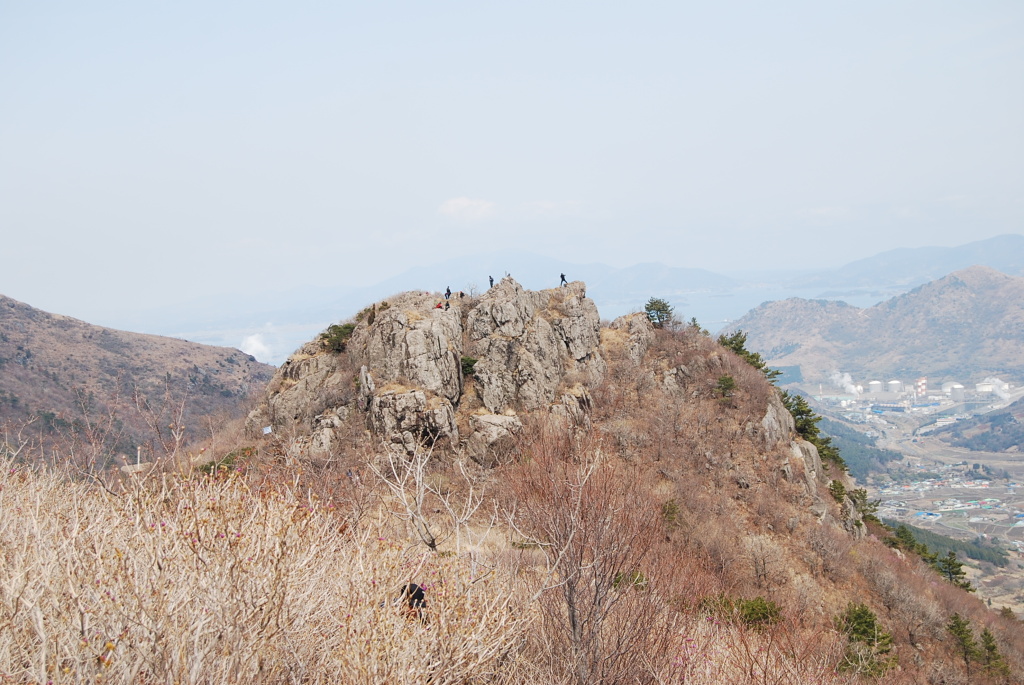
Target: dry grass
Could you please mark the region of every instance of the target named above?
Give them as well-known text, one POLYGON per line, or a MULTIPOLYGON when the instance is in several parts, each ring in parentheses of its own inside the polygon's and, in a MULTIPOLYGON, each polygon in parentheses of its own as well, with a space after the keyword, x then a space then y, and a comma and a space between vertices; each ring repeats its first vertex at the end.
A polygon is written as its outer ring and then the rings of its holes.
POLYGON ((477 583, 461 560, 414 549, 391 538, 387 524, 350 528, 342 516, 289 488, 254 493, 238 478, 180 480, 170 476, 120 494, 6 464, 0 477, 0 549, 0 678, 39 683, 121 682, 214 683, 234 682, 419 683, 505 682, 530 613, 513 608, 512 597, 499 575, 477 583), (395 602, 400 588, 411 581, 428 587, 429 604, 423 620, 412 618, 395 602))

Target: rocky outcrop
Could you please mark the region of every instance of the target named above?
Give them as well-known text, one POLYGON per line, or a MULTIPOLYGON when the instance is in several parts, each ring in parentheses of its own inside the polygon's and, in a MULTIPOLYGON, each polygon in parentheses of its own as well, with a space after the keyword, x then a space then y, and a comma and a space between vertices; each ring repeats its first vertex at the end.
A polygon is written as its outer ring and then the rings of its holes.
POLYGON ((772 449, 789 440, 796 429, 793 417, 786 408, 778 394, 774 392, 770 395, 765 414, 758 424, 751 424, 747 426, 747 432, 760 438, 764 447, 768 449, 772 449))
POLYGON ((569 425, 579 427, 589 426, 593 405, 592 397, 585 387, 577 386, 562 395, 559 402, 550 406, 549 410, 552 415, 560 417, 569 425))
POLYGON ((457 404, 462 390, 461 362, 463 339, 459 303, 447 310, 436 308, 437 296, 410 293, 391 300, 387 309, 378 309, 373 324, 366 329, 362 361, 371 371, 379 386, 394 382, 402 382, 446 399, 452 404, 457 404))
POLYGON ((328 461, 337 448, 349 413, 349 407, 342 406, 325 412, 315 417, 310 434, 298 436, 289 448, 288 455, 293 458, 304 457, 319 461, 328 461))
POLYGON ((507 277, 480 298, 454 298, 438 309, 437 302, 445 302, 438 294, 415 292, 400 294, 362 312, 342 354, 318 340, 307 344, 288 360, 271 383, 266 402, 253 412, 249 421, 251 431, 265 425, 298 427, 303 435, 301 449, 320 453, 338 448, 334 417, 357 416, 384 442, 411 453, 419 444, 445 438, 453 447, 462 444, 482 463, 489 461, 488 448, 522 427, 516 413, 547 409, 581 425, 585 423, 592 404, 587 387, 598 382, 606 367, 600 352, 599 314, 593 302, 586 297, 583 282, 541 292, 528 291, 507 277), (467 356, 477 360, 472 368, 475 409, 461 410, 464 391, 463 361, 467 356), (459 436, 459 424, 469 427, 469 436, 459 436))
POLYGON ((791 442, 789 460, 782 468, 784 477, 793 482, 803 482, 807 489, 808 494, 816 495, 818 479, 824 473, 820 457, 814 445, 804 440, 795 440, 791 442))
POLYGON ((371 397, 368 414, 370 426, 375 433, 395 445, 400 445, 408 454, 412 454, 419 445, 431 445, 438 439, 444 437, 457 442, 458 436, 454 411, 450 402, 436 395, 432 396, 421 390, 398 391, 391 388, 371 397))
POLYGON ((505 278, 487 293, 469 314, 467 324, 470 354, 479 360, 475 368, 475 376, 481 387, 481 398, 485 407, 494 414, 523 410, 536 410, 554 402, 560 385, 568 374, 574 373, 595 383, 604 371, 604 362, 599 351, 600 321, 596 306, 585 296, 585 285, 577 281, 562 288, 537 292, 526 291, 511 278, 505 278))
POLYGON ((608 328, 608 337, 615 341, 610 343, 615 346, 635 364, 639 364, 649 348, 655 337, 655 331, 649 317, 644 313, 637 312, 619 317, 612 322, 608 328))

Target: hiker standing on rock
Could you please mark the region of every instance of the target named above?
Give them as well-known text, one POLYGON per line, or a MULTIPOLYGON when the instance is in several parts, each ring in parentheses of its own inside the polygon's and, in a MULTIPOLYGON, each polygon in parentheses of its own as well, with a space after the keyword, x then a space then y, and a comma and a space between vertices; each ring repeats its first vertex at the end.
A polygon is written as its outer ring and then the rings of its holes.
POLYGON ((447 301, 451 297, 451 292, 450 287, 446 287, 445 295, 444 296, 447 301))
POLYGON ((489 276, 490 287, 493 288, 494 282, 493 276, 489 276))
POLYGON ((560 273, 561 279, 560 286, 563 285, 567 285, 567 282, 566 277, 564 273, 560 273))

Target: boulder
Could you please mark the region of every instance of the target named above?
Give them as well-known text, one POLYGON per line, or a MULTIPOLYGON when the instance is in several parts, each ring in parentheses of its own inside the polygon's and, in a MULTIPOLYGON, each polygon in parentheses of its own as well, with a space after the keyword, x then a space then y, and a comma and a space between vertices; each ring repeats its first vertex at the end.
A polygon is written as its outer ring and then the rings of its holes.
POLYGON ((790 439, 795 430, 795 423, 793 417, 784 405, 778 393, 773 392, 769 399, 765 414, 759 423, 751 423, 746 426, 747 433, 752 436, 759 437, 766 449, 772 449, 790 439))
POLYGON ((406 391, 384 390, 371 398, 368 414, 369 423, 374 432, 388 442, 402 445, 409 455, 421 444, 430 445, 439 438, 448 437, 454 442, 458 440, 458 431, 455 421, 455 414, 451 403, 445 398, 434 396, 429 398, 423 390, 410 390, 406 391))
POLYGON ((814 445, 806 441, 798 439, 793 441, 790 446, 790 455, 789 464, 793 467, 789 472, 792 478, 803 480, 809 495, 816 495, 818 478, 823 472, 822 465, 817 450, 814 445))
POLYGON ((485 467, 492 467, 497 465, 498 460, 490 448, 498 441, 516 434, 522 429, 523 425, 517 416, 487 414, 470 416, 471 433, 466 446, 468 455, 475 461, 485 467))

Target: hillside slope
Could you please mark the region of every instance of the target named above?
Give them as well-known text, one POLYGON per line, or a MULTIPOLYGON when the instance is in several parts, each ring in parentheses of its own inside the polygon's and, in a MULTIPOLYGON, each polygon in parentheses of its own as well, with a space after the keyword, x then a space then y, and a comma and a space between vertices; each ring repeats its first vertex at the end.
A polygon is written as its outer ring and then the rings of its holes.
POLYGON ((399 294, 363 309, 338 338, 309 341, 281 367, 248 422, 258 452, 273 458, 233 464, 261 482, 299 469, 317 473, 319 497, 365 502, 355 492, 374 483, 411 544, 514 573, 517 596, 538 597, 542 616, 527 647, 560 655, 539 682, 583 682, 658 681, 651 669, 671 652, 672 636, 692 619, 709 620, 758 607, 784 614, 805 664, 822 664, 807 671, 777 662, 753 667, 751 680, 780 677, 780 682, 858 682, 855 672, 887 671, 889 683, 956 678, 958 668, 943 639, 945 621, 955 610, 999 631, 995 615, 915 558, 908 558, 884 545, 882 529, 863 519, 867 499, 834 463, 823 463, 813 445, 802 439, 778 392, 757 369, 698 329, 655 330, 644 314, 627 315, 603 326, 583 283, 533 292, 507 277, 481 296, 451 299, 424 291, 399 294), (859 666, 842 665, 843 636, 835 634, 836 617, 855 603, 870 608, 893 635, 899 668, 875 654, 859 666), (651 592, 640 602, 617 603, 606 593, 622 581, 624 567, 651 592), (583 634, 572 636, 571 622, 582 619, 577 601, 594 608, 583 634), (598 635, 620 629, 630 645, 603 642, 598 635), (577 680, 562 670, 576 664, 589 676, 577 680), (605 665, 607 678, 595 678, 592 658, 605 665), (625 629, 641 625, 643 637, 625 629))
POLYGON ((765 303, 734 323, 734 328, 747 332, 749 347, 760 352, 773 367, 799 366, 805 380, 815 383, 826 381, 834 370, 849 373, 859 379, 888 378, 981 379, 994 376, 1010 382, 1024 382, 1024 278, 1005 275, 989 268, 976 266, 959 271, 865 310, 840 303, 797 299, 765 303))
POLYGON ((117 433, 117 448, 127 450, 145 440, 150 427, 138 410, 136 399, 147 402, 154 415, 165 410, 174 413, 174 420, 195 434, 204 430, 202 417, 239 415, 253 394, 262 391, 274 369, 237 350, 207 346, 176 339, 107 329, 61 315, 48 313, 0 295, 0 420, 16 425, 33 419, 39 432, 60 438, 82 437, 83 427, 114 418, 109 433, 117 433))
POLYGON ((8 465, 0 469, 0 509, 0 546, 13 551, 0 576, 0 672, 27 681, 81 682, 102 668, 105 682, 172 681, 550 684, 771 683, 815 684, 1001 682, 1000 663, 1017 677, 1024 667, 1024 637, 1015 618, 998 615, 928 566, 909 549, 888 547, 865 499, 831 456, 824 464, 807 431, 807 416, 767 381, 764 373, 696 327, 656 330, 643 312, 603 325, 583 283, 530 292, 508 277, 477 298, 413 291, 387 298, 304 345, 280 368, 248 420, 249 441, 188 478, 133 476, 105 483, 107 490, 8 465), (977 636, 994 636, 988 669, 959 655, 946 627, 955 617, 977 636))

